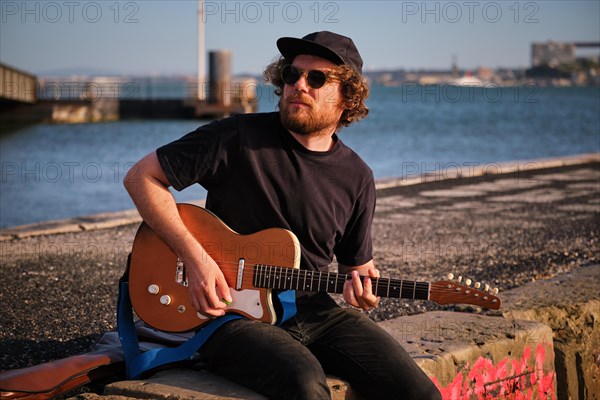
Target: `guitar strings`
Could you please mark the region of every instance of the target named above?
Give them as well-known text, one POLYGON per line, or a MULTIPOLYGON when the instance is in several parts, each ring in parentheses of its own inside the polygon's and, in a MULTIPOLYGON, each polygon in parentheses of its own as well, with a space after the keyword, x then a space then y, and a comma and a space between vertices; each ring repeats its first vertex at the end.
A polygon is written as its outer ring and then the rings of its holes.
MULTIPOLYGON (((465 290, 469 290, 473 294, 496 297, 494 295, 485 291, 455 283, 450 281, 434 282, 429 282, 380 277, 378 278, 370 277, 373 281, 372 285, 377 287, 378 283, 383 283, 384 287, 380 287, 374 290, 386 291, 385 286, 400 286, 392 291, 395 291, 413 291, 420 294, 433 290, 440 292, 455 293, 463 296, 465 290), (409 286, 418 285, 414 289, 409 286), (457 291, 457 286, 462 289, 457 291)), ((267 275, 267 280, 272 281, 277 273, 288 269, 294 271, 289 278, 293 280, 311 279, 314 285, 318 286, 323 284, 327 285, 329 281, 337 281, 343 283, 349 280, 350 275, 342 273, 304 270, 296 268, 280 266, 274 266, 262 264, 254 264, 243 272, 246 277, 249 272, 253 273, 256 272, 256 267, 263 267, 272 271, 262 271, 258 273, 267 275), (321 274, 317 278, 316 274, 321 274), (312 274, 312 277, 306 277, 312 274)), ((215 260, 222 272, 238 272, 239 266, 239 262, 215 260)))

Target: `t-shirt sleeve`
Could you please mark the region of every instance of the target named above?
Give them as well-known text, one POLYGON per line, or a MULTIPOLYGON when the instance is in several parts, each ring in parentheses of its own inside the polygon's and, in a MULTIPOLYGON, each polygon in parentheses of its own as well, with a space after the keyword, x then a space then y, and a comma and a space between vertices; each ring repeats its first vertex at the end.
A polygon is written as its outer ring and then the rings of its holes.
POLYGON ((339 263, 349 266, 356 266, 364 264, 373 259, 373 250, 371 230, 375 209, 376 195, 374 181, 372 178, 364 187, 358 197, 354 208, 341 241, 339 242, 334 250, 339 263))
POLYGON ((228 165, 234 162, 238 149, 238 138, 236 125, 232 119, 211 122, 177 140, 158 148, 156 152, 159 162, 169 182, 176 190, 180 191, 196 183, 200 184, 208 190, 220 180, 226 172, 228 165))

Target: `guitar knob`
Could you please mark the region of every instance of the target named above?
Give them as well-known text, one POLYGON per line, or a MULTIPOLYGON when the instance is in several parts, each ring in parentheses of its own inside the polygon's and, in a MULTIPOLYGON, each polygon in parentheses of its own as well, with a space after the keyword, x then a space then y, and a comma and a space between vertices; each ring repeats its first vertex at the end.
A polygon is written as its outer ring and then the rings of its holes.
POLYGON ((454 278, 454 274, 452 273, 448 273, 447 275, 447 279, 450 280, 452 280, 454 278))
POLYGON ((480 282, 476 282, 474 285, 475 288, 478 289, 481 287, 481 283, 480 282))
POLYGON ((489 291, 490 287, 488 284, 486 284, 484 289, 486 292, 489 291))
POLYGON ((158 285, 154 284, 152 284, 148 286, 148 291, 149 293, 154 295, 159 293, 160 289, 158 285))
POLYGON ((494 288, 492 292, 493 295, 497 295, 499 291, 499 290, 498 288, 494 288))
POLYGON ((160 297, 160 303, 164 305, 169 305, 171 302, 171 297, 168 295, 164 295, 160 297))
POLYGON ((472 280, 470 279, 466 279, 465 284, 466 286, 470 286, 472 282, 472 280))
POLYGON ((462 282, 463 277, 462 276, 458 276, 457 280, 459 283, 462 282))

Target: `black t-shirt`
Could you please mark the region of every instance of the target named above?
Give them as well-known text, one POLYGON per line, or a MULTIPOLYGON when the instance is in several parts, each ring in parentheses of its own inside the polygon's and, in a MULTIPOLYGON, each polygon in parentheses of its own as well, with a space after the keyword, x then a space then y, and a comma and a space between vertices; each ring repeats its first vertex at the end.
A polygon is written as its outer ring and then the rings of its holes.
POLYGON ((372 259, 371 225, 375 206, 375 191, 372 171, 359 156, 334 136, 335 146, 328 152, 307 151, 281 124, 278 113, 260 113, 234 116, 205 125, 178 140, 157 149, 158 159, 170 184, 179 191, 195 183, 202 185, 207 191, 206 207, 217 215, 232 229, 241 234, 248 234, 271 227, 285 228, 295 233, 301 245, 301 268, 325 270, 335 255, 339 263, 351 266, 364 264, 372 259))

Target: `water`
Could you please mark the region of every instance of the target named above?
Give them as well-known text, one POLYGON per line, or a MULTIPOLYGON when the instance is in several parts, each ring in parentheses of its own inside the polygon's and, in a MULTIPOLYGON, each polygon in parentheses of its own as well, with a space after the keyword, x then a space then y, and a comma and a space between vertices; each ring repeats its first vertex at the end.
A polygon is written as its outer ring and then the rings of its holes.
MULTIPOLYGON (((441 86, 422 87, 406 86, 402 88, 374 87, 368 103, 371 110, 369 118, 342 131, 341 139, 357 151, 373 169, 376 178, 407 176, 429 171, 460 168, 467 172, 475 165, 493 166, 498 162, 543 158, 600 151, 600 93, 598 88, 540 88, 529 86, 484 89, 441 86)), ((0 227, 7 227, 29 223, 134 208, 122 185, 123 177, 133 163, 159 146, 183 135, 206 121, 180 121, 124 121, 109 123, 66 125, 39 124, 0 137, 1 174, 0 179, 0 227)), ((259 88, 261 112, 275 110, 275 99, 268 88, 259 88)), ((178 201, 194 200, 205 197, 204 189, 197 187, 175 194, 178 201)))

